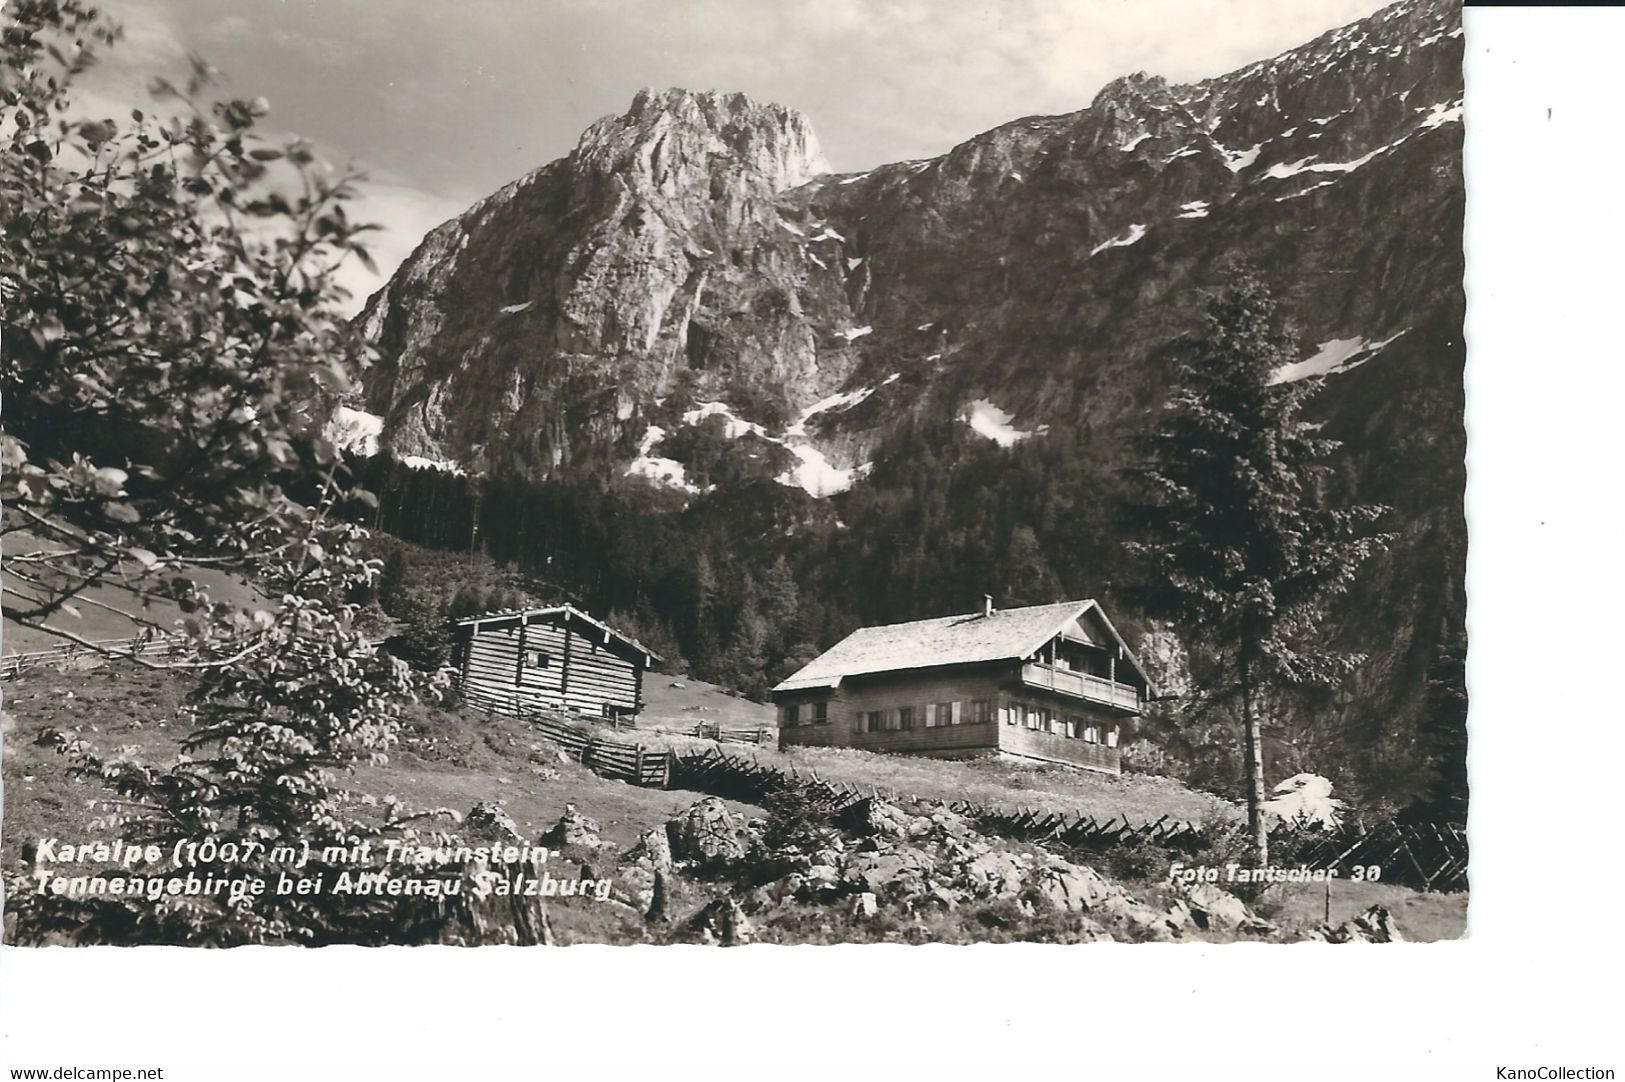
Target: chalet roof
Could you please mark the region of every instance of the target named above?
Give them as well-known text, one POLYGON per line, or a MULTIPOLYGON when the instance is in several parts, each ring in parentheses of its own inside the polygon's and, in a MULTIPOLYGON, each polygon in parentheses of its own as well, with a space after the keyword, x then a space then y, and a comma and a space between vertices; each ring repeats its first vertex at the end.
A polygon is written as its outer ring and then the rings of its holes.
POLYGON ((539 618, 563 616, 565 620, 576 619, 594 628, 604 635, 606 644, 613 640, 646 656, 652 662, 665 661, 662 657, 634 638, 613 628, 585 612, 568 604, 558 606, 495 610, 455 620, 454 624, 459 627, 471 626, 477 634, 480 625, 487 624, 501 625, 511 620, 529 623, 539 618))
POLYGON ((775 687, 773 691, 788 691, 837 686, 846 677, 939 666, 1024 659, 1032 654, 1073 621, 1094 609, 1131 665, 1149 687, 1149 680, 1140 664, 1094 599, 973 613, 858 629, 775 687))

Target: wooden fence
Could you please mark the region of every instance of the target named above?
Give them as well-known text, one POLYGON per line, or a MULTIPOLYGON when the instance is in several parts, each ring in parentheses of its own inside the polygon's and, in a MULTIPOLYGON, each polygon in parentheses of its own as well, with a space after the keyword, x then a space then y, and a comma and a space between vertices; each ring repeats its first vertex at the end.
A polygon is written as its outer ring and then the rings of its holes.
POLYGON ((0 658, 0 679, 11 679, 30 669, 53 665, 68 665, 82 659, 106 657, 109 652, 118 655, 140 657, 168 656, 174 653, 181 641, 171 636, 134 636, 132 637, 96 641, 95 648, 71 642, 42 650, 8 654, 0 658))
POLYGON ((708 724, 700 723, 685 734, 704 739, 711 739, 721 744, 730 743, 739 743, 757 745, 767 745, 775 743, 776 737, 773 730, 763 727, 751 729, 729 729, 716 724, 708 724))
MULTIPOLYGON (((563 751, 600 775, 646 787, 669 788, 673 755, 669 752, 647 749, 642 745, 598 737, 580 725, 581 719, 559 712, 522 704, 515 709, 512 704, 484 696, 471 695, 465 698, 470 704, 486 713, 513 716, 527 723, 543 737, 557 744, 563 751)), ((593 723, 610 723, 611 719, 594 719, 593 723)))

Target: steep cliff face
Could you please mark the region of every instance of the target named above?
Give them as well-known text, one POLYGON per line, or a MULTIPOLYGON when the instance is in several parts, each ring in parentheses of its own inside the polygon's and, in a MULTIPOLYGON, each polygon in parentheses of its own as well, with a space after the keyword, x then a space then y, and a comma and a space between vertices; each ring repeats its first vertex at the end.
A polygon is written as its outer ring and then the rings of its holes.
POLYGON ((669 388, 680 370, 713 370, 715 382, 791 386, 818 380, 818 351, 793 299, 801 268, 762 240, 780 230, 778 196, 829 170, 810 127, 798 113, 736 95, 644 90, 624 115, 594 123, 569 157, 549 164, 489 197, 431 234, 359 318, 385 359, 366 378, 366 403, 385 417, 384 444, 402 453, 459 462, 477 469, 517 468, 536 474, 560 468, 587 447, 612 441, 669 388), (729 327, 742 304, 747 318, 729 327))
MULTIPOLYGON (((1370 748, 1398 739, 1394 718, 1414 716, 1437 641, 1464 613, 1462 49, 1459 7, 1445 0, 1406 0, 1274 58, 1189 86, 1141 73, 1118 78, 1075 114, 1017 119, 929 160, 894 163, 857 175, 831 175, 802 116, 736 95, 641 91, 626 114, 593 124, 571 156, 541 167, 433 232, 359 318, 384 359, 367 377, 364 407, 381 417, 381 444, 398 452, 526 478, 610 476, 704 507, 767 481, 826 531, 862 520, 844 501, 920 490, 920 471, 943 470, 918 433, 948 431, 1006 449, 1061 441, 1087 465, 1083 488, 1104 491, 1166 394, 1172 361, 1196 327, 1203 298, 1238 260, 1257 266, 1296 321, 1301 357, 1277 378, 1326 377, 1312 408, 1341 442, 1337 497, 1392 505, 1399 538, 1332 622, 1340 643, 1372 654, 1354 689, 1370 748)), ((1107 589, 1116 538, 1102 517, 1065 534, 1038 524, 1068 590, 1107 589)), ((859 562, 906 539, 856 540, 859 562)), ((881 598, 871 606, 879 615, 912 615, 881 598)))

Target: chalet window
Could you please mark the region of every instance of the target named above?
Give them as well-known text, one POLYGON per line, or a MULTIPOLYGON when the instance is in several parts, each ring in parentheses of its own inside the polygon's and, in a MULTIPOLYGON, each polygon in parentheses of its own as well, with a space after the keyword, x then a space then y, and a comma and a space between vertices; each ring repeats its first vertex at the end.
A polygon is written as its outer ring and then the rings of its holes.
POLYGON ((524 663, 526 668, 535 669, 547 669, 550 665, 550 657, 546 652, 539 650, 526 650, 524 663))
POLYGON ((971 702, 971 719, 973 723, 984 724, 992 721, 994 717, 994 703, 990 700, 976 700, 971 702))
POLYGON ((828 709, 829 705, 826 701, 812 704, 812 714, 811 723, 816 725, 829 723, 829 713, 828 709))
POLYGON ((934 717, 931 722, 938 726, 947 726, 958 722, 958 712, 959 703, 955 702, 936 703, 933 709, 934 717))
POLYGON ((873 733, 883 731, 886 726, 886 711, 870 711, 865 714, 867 732, 873 733))
POLYGON ((907 731, 914 729, 915 707, 911 706, 905 706, 897 709, 897 729, 907 731))
POLYGON ((863 712, 854 712, 852 716, 852 733, 860 734, 865 731, 865 723, 868 716, 863 712))
POLYGON ((781 725, 787 727, 793 727, 799 724, 799 704, 789 704, 781 707, 781 725))
POLYGON ((1119 728, 1113 725, 1106 733, 1106 742, 1108 747, 1114 748, 1118 746, 1119 736, 1119 728))
POLYGON ((1084 732, 1084 738, 1087 743, 1099 743, 1099 733, 1097 727, 1090 725, 1085 727, 1084 732))

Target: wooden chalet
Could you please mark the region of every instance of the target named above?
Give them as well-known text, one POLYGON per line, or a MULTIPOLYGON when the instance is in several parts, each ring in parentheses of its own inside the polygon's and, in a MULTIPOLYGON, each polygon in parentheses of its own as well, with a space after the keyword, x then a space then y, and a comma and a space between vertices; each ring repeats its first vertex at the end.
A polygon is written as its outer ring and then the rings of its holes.
POLYGON ((779 716, 781 746, 824 745, 943 756, 1003 753, 1120 774, 1119 744, 1124 727, 1154 692, 1144 669, 1095 600, 1086 600, 995 611, 990 598, 981 612, 858 630, 772 689, 779 716))
POLYGON ((598 716, 632 715, 641 711, 643 678, 648 667, 663 660, 642 644, 571 605, 492 612, 455 621, 453 661, 464 695, 472 700, 516 713, 525 708, 544 707, 598 716))

